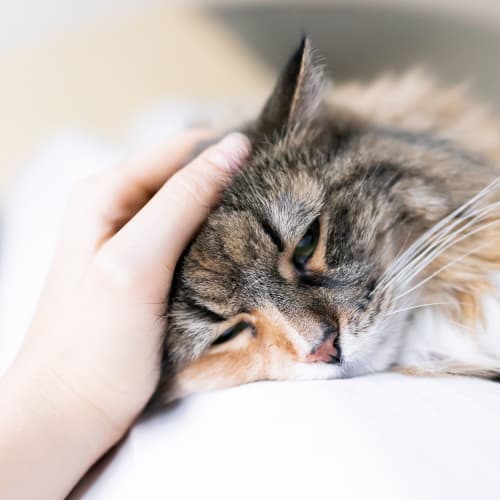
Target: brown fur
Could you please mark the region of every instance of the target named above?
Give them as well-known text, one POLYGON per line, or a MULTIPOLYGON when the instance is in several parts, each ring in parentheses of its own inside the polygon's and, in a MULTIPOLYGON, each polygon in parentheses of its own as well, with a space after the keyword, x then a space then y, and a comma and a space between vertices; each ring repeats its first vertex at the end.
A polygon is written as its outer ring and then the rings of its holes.
MULTIPOLYGON (((460 145, 466 150, 475 152, 490 160, 494 164, 500 162, 500 122, 483 105, 471 100, 467 94, 467 86, 463 84, 450 88, 439 87, 431 76, 419 67, 401 75, 387 74, 364 86, 356 82, 338 86, 329 98, 334 105, 348 108, 365 119, 381 125, 388 125, 420 131, 434 131, 460 145)), ((473 327, 482 322, 483 316, 480 301, 484 293, 493 290, 489 279, 492 272, 500 270, 500 228, 494 224, 488 231, 476 235, 454 246, 432 263, 426 273, 430 275, 451 261, 488 242, 486 246, 475 252, 435 278, 429 296, 434 300, 453 300, 456 307, 447 307, 446 311, 458 322, 473 327)), ((484 223, 498 221, 500 209, 493 216, 484 223)), ((480 179, 486 185, 489 179, 480 179)))
POLYGON ((269 376, 267 368, 276 364, 285 363, 289 360, 300 360, 300 356, 286 332, 286 325, 271 308, 254 311, 243 318, 252 324, 259 333, 258 337, 247 335, 242 345, 229 351, 215 352, 207 356, 202 357, 180 372, 178 376, 176 397, 180 397, 202 389, 220 388, 243 384, 252 381, 265 379, 269 376))
MULTIPOLYGON (((286 66, 260 117, 245 129, 253 145, 253 156, 226 192, 220 207, 212 214, 178 266, 170 303, 164 355, 164 373, 156 397, 161 402, 174 397, 166 389, 171 381, 177 382, 178 395, 198 390, 239 384, 261 379, 327 378, 388 369, 404 338, 404 326, 409 314, 386 315, 397 308, 397 297, 426 278, 430 280, 408 296, 409 305, 420 302, 447 302, 442 307, 457 322, 474 327, 482 320, 481 297, 491 289, 490 274, 500 268, 500 211, 496 207, 480 224, 493 224, 455 244, 438 256, 410 282, 384 284, 384 274, 389 272, 396 258, 443 219, 500 175, 500 126, 485 108, 469 99, 464 85, 448 89, 439 87, 423 70, 413 70, 401 75, 387 74, 368 84, 350 83, 336 86, 326 97, 322 92, 324 81, 321 68, 314 64, 309 42, 305 40, 286 66), (320 217, 320 237, 315 253, 300 272, 293 265, 293 251, 312 222, 320 217), (346 359, 337 366, 309 362, 311 353, 336 329, 346 359), (211 343, 243 314, 254 328, 228 343, 211 347, 211 343)), ((491 375, 491 368, 447 364, 442 372, 491 375)), ((480 208, 500 200, 497 189, 473 207, 480 208)))

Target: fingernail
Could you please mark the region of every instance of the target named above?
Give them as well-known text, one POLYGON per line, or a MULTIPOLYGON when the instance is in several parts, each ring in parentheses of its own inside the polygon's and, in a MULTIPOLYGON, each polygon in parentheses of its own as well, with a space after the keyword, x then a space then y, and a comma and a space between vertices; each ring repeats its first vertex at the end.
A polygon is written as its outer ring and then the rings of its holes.
POLYGON ((244 135, 240 133, 231 133, 221 140, 208 155, 208 160, 214 164, 230 171, 235 171, 239 169, 250 154, 251 146, 249 139, 244 135))

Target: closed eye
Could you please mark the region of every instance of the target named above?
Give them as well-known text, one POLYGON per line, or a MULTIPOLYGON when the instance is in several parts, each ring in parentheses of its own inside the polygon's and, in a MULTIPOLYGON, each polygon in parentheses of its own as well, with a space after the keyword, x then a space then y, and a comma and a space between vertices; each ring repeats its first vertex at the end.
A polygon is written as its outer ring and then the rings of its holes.
POLYGON ((202 316, 210 321, 215 323, 219 323, 228 320, 216 312, 210 309, 206 306, 199 303, 190 298, 185 298, 186 303, 195 311, 202 316))
POLYGON ((235 325, 226 330, 217 338, 212 342, 211 346, 216 346, 228 342, 233 339, 248 328, 253 326, 249 323, 241 321, 235 325))

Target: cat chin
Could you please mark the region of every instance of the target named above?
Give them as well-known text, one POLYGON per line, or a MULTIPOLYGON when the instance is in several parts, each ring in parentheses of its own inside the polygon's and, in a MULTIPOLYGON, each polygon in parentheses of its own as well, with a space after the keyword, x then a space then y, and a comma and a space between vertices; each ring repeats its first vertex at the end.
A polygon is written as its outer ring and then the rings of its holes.
POLYGON ((315 380, 339 378, 343 377, 343 367, 339 364, 319 363, 293 363, 285 370, 281 369, 279 373, 269 372, 268 377, 271 380, 315 380))
POLYGON ((268 380, 295 380, 299 381, 312 380, 321 380, 347 378, 375 373, 384 371, 394 363, 394 356, 386 356, 382 358, 377 357, 377 360, 359 360, 355 362, 344 362, 334 365, 326 363, 295 363, 285 370, 281 369, 279 373, 269 373, 268 380))
POLYGON ((346 359, 338 364, 320 363, 295 363, 291 365, 286 369, 281 368, 279 373, 268 372, 268 379, 273 380, 323 380, 330 379, 347 378, 385 371, 395 363, 399 349, 399 343, 392 342, 369 355, 363 356, 351 361, 346 359))

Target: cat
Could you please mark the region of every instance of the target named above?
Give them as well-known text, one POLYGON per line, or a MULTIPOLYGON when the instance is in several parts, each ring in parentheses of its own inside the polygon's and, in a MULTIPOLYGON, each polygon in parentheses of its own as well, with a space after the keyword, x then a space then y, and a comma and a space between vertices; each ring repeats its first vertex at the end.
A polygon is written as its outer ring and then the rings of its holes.
POLYGON ((484 109, 468 100, 462 87, 441 89, 424 73, 415 69, 400 76, 386 75, 367 85, 352 83, 328 88, 329 83, 306 36, 290 58, 258 119, 240 129, 251 141, 253 152, 177 265, 168 307, 161 380, 153 400, 157 406, 194 392, 232 386, 260 380, 297 380, 348 377, 393 369, 417 373, 467 374, 489 377, 500 375, 500 352, 482 353, 476 333, 458 331, 472 344, 470 357, 423 346, 411 347, 408 340, 419 306, 439 308, 451 324, 458 323, 468 330, 481 326, 483 296, 492 286, 491 277, 500 267, 499 203, 500 127, 484 109))

